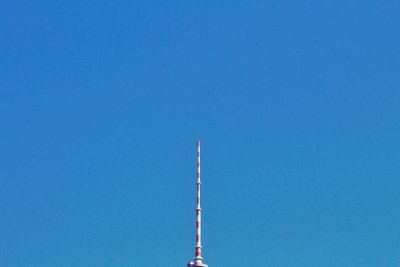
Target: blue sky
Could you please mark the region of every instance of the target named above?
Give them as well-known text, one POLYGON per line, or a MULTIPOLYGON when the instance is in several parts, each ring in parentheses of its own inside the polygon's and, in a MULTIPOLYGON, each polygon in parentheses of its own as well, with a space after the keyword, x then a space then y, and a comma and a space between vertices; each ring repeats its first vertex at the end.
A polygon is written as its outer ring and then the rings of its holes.
POLYGON ((400 163, 400 91, 400 5, 398 1, 118 1, 3 1, 0 13, 0 260, 2 267, 73 267, 183 266, 194 256, 195 216, 196 138, 202 140, 203 220, 204 257, 210 266, 278 266, 289 267, 398 266, 400 261, 400 163))

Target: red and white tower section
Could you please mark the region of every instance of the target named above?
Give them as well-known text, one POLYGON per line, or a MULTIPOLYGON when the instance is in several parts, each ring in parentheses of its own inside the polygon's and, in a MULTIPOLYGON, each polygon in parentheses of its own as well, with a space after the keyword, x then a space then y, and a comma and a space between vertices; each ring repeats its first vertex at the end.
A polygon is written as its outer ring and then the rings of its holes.
POLYGON ((201 216, 202 212, 201 205, 201 176, 200 147, 200 140, 197 140, 197 197, 196 218, 196 239, 195 256, 194 260, 188 263, 188 267, 208 267, 208 265, 204 263, 203 262, 202 252, 201 233, 201 216))

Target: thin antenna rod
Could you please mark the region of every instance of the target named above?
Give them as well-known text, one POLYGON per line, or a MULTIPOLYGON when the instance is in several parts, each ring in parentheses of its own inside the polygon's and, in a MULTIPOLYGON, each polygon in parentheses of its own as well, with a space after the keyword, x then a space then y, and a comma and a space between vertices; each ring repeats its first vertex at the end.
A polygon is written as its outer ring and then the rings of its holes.
POLYGON ((202 255, 201 234, 201 211, 202 213, 201 204, 201 193, 200 195, 201 189, 201 181, 200 168, 201 170, 200 163, 200 140, 197 140, 197 195, 196 222, 196 245, 195 250, 196 248, 195 259, 197 261, 201 261, 203 260, 202 255))
POLYGON ((197 197, 196 218, 196 239, 195 256, 194 260, 189 262, 187 266, 188 267, 208 267, 208 265, 204 263, 203 262, 202 252, 201 235, 201 215, 202 211, 201 206, 201 181, 200 168, 201 170, 200 163, 200 140, 197 140, 197 197))

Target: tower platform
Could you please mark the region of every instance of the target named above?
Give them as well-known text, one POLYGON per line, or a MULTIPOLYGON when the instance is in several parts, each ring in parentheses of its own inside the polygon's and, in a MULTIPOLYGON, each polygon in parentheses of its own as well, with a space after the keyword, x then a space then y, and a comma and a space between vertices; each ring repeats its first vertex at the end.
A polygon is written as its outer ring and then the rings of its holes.
POLYGON ((187 267, 208 267, 208 265, 204 263, 200 262, 189 262, 187 265, 187 267))

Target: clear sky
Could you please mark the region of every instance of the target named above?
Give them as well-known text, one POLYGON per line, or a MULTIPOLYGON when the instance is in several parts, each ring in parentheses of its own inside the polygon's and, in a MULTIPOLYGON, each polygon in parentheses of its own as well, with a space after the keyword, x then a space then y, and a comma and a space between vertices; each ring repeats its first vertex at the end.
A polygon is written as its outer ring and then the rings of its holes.
POLYGON ((400 7, 399 1, 211 1, 207 0, 187 1, 7 1, 2 1, 0 12, 0 266, 5 267, 112 267, 183 266, 194 256, 195 220, 196 138, 202 140, 203 218, 204 257, 210 266, 251 267, 342 267, 347 266, 394 267, 400 264, 400 7))

